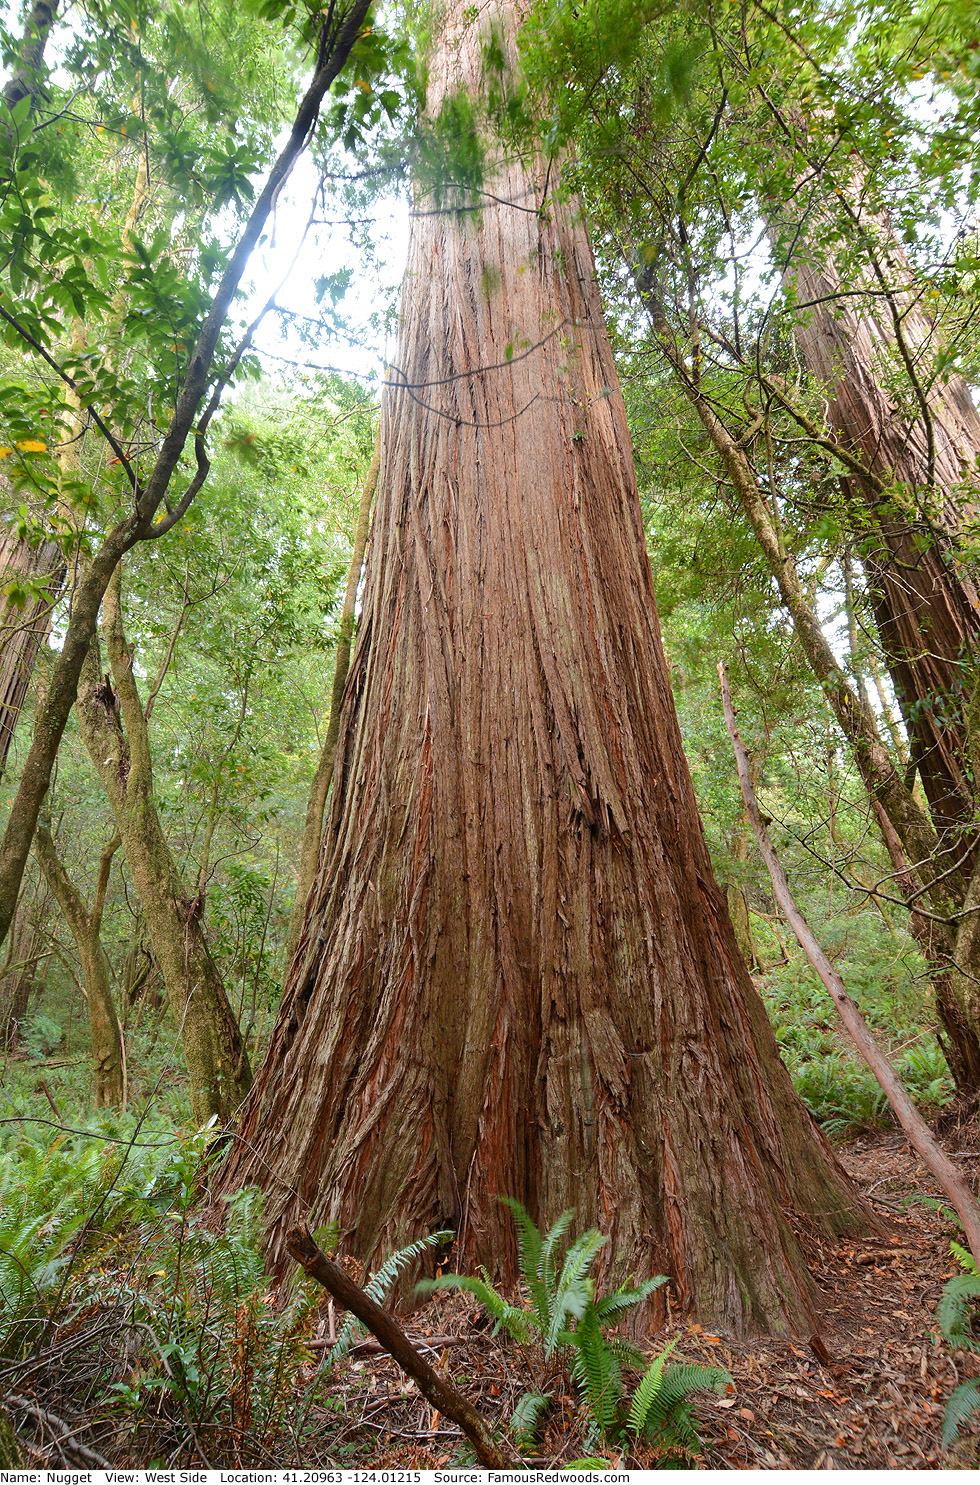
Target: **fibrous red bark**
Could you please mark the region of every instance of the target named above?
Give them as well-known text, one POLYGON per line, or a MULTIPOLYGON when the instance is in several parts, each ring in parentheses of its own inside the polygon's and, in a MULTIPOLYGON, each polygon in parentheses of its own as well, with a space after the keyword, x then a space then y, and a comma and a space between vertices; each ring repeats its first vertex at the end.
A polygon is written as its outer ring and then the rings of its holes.
POLYGON ((45 541, 33 546, 11 533, 0 540, 0 587, 23 586, 25 582, 42 582, 45 587, 38 596, 30 596, 22 607, 5 593, 0 606, 0 775, 4 769, 39 651, 49 632, 52 608, 62 588, 65 572, 64 557, 59 543, 45 541))
POLYGON ((846 481, 880 640, 908 728, 912 757, 919 771, 936 828, 964 869, 971 865, 977 841, 976 810, 968 741, 967 709, 976 680, 976 649, 980 631, 980 600, 971 567, 963 562, 962 543, 977 521, 980 420, 964 379, 957 374, 936 375, 932 363, 941 347, 911 267, 889 223, 881 216, 866 218, 846 200, 868 254, 863 280, 843 282, 827 245, 813 252, 804 243, 786 272, 800 306, 795 335, 807 369, 827 394, 827 416, 844 449, 857 455, 872 479, 855 472, 846 481), (888 267, 881 283, 871 273, 875 261, 888 267))
MULTIPOLYGON (((358 641, 348 682, 323 856, 270 1048, 219 1183, 266 1186, 272 1263, 282 1265, 286 1231, 299 1215, 341 1222, 347 1245, 365 1258, 447 1222, 457 1229, 464 1262, 480 1260, 506 1281, 516 1270, 509 1221, 495 1197, 516 1195, 541 1222, 569 1206, 610 1234, 613 1275, 671 1273, 677 1300, 738 1327, 809 1323, 812 1293, 790 1220, 798 1213, 833 1231, 865 1220, 852 1190, 792 1090, 713 877, 681 744, 659 634, 628 433, 583 224, 575 201, 542 200, 545 166, 496 165, 478 215, 418 205, 404 290, 398 362, 383 408, 381 469, 358 641)), ((479 83, 480 28, 454 3, 430 68, 430 111, 458 85, 479 83)))

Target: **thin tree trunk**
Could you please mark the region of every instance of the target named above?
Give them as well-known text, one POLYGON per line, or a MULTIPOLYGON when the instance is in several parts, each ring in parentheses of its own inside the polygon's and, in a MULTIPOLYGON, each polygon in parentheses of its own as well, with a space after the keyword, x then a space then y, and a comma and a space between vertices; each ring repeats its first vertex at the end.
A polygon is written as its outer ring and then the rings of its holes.
POLYGON ((35 843, 36 855, 50 889, 58 902, 76 944, 87 1001, 95 1082, 95 1108, 121 1106, 125 1098, 124 1055, 121 1030, 111 986, 111 973, 101 940, 101 923, 111 860, 121 842, 117 836, 102 852, 92 911, 88 910, 58 855, 49 827, 43 821, 38 824, 35 843))
POLYGON ((4 769, 39 651, 49 632, 52 610, 63 585, 66 568, 63 554, 59 543, 44 541, 34 546, 12 535, 0 539, 0 584, 4 590, 40 580, 44 585, 44 593, 36 598, 28 594, 27 602, 19 605, 5 590, 0 601, 0 777, 4 769))
MULTIPOLYGON (((543 1223, 568 1206, 608 1233, 611 1278, 670 1272, 677 1303, 740 1329, 813 1325, 812 1289, 790 1219, 839 1232, 868 1220, 854 1192, 794 1092, 736 944, 703 837, 664 662, 625 416, 579 206, 554 189, 556 165, 538 161, 494 167, 476 213, 437 211, 419 201, 405 281, 397 368, 382 405, 381 469, 357 644, 345 697, 323 855, 271 1045, 219 1183, 266 1187, 271 1261, 281 1268, 287 1229, 300 1217, 338 1221, 352 1251, 368 1259, 441 1224, 457 1228, 462 1263, 480 1261, 506 1282, 517 1275, 513 1233, 496 1197, 514 1195, 543 1223)), ((429 113, 461 86, 477 85, 486 37, 459 0, 452 0, 429 69, 429 113)))
POLYGON ((885 1094, 900 1126, 905 1130, 911 1146, 949 1198, 962 1223, 967 1241, 976 1260, 980 1263, 980 1208, 963 1174, 941 1150, 887 1058, 879 1048, 855 1002, 848 996, 844 983, 821 948, 794 899, 758 809, 751 778, 749 761, 738 733, 723 663, 718 665, 726 724, 734 751, 743 798, 762 855, 772 880, 774 893, 800 945, 836 1005, 850 1037, 885 1094))
POLYGON ((308 898, 313 885, 319 860, 326 802, 339 733, 342 703, 349 669, 357 589, 360 580, 370 523, 370 514, 376 488, 380 463, 380 443, 376 441, 375 451, 362 490, 350 567, 339 627, 327 733, 309 793, 297 880, 284 957, 284 967, 287 974, 299 942, 308 898))
POLYGON ((710 439, 755 534, 791 619, 803 652, 848 743, 870 798, 888 825, 882 833, 896 870, 902 873, 910 899, 927 893, 931 915, 913 912, 912 926, 934 971, 937 1008, 944 1034, 943 1045, 958 1089, 973 1096, 980 1085, 980 1004, 975 981, 980 975, 980 942, 976 965, 957 955, 957 912, 963 909, 966 882, 943 864, 940 837, 911 794, 879 732, 875 715, 864 696, 855 688, 831 649, 801 580, 792 555, 786 551, 744 448, 733 437, 695 381, 674 343, 651 284, 638 271, 637 282, 658 333, 663 352, 710 439))
POLYGON ((319 34, 317 69, 300 104, 287 141, 269 173, 225 269, 188 362, 171 420, 145 483, 136 484, 133 511, 109 531, 75 591, 65 637, 43 704, 36 718, 32 742, 0 847, 0 944, 5 940, 14 914, 24 870, 61 741, 76 695, 83 665, 95 634, 101 601, 118 562, 138 542, 157 539, 180 521, 210 472, 205 443, 206 426, 217 407, 223 382, 219 380, 202 415, 202 403, 214 383, 213 364, 228 313, 248 262, 281 189, 316 125, 323 98, 343 67, 362 31, 370 0, 352 0, 348 8, 328 11, 319 34), (192 429, 195 433, 196 473, 167 516, 157 522, 153 519, 167 494, 192 429))
POLYGON ((41 950, 46 938, 44 927, 50 909, 50 897, 42 879, 22 894, 3 972, 3 1009, 0 1027, 0 1049, 6 1052, 16 1051, 33 992, 38 988, 40 964, 44 966, 39 981, 43 985, 51 953, 41 950))
POLYGON ((204 898, 186 893, 161 825, 154 798, 152 762, 146 722, 123 629, 120 601, 121 569, 117 569, 104 601, 103 624, 114 686, 100 675, 98 645, 92 647, 83 672, 77 703, 80 732, 113 810, 133 884, 138 895, 154 957, 162 975, 169 1003, 181 1038, 190 1084, 193 1117, 203 1123, 215 1113, 224 1121, 235 1113, 252 1083, 245 1045, 205 938, 202 921, 204 898))

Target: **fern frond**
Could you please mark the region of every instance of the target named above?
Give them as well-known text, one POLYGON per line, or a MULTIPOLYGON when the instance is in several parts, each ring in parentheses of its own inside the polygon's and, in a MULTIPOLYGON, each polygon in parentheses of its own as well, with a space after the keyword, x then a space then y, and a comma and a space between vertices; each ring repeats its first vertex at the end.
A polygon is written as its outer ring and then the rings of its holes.
POLYGON ((573 1334, 574 1349, 569 1368, 573 1378, 584 1391, 588 1408, 596 1427, 604 1437, 614 1437, 617 1429, 618 1413, 622 1392, 621 1368, 617 1357, 601 1331, 594 1309, 590 1308, 583 1314, 573 1334))
POLYGON ((608 1240, 595 1229, 591 1229, 574 1242, 567 1252, 551 1304, 547 1328, 544 1334, 546 1355, 550 1356, 555 1350, 560 1332, 568 1328, 569 1322, 583 1316, 588 1308, 593 1305, 594 1287, 587 1275, 598 1251, 608 1240))
POLYGON ((502 1328, 521 1344, 526 1344, 530 1337, 531 1329, 531 1317, 523 1310, 508 1303, 492 1286, 487 1271, 482 1268, 483 1279, 473 1276, 452 1274, 442 1275, 436 1279, 422 1281, 417 1287, 418 1292, 431 1292, 441 1289, 457 1289, 472 1294, 484 1307, 496 1322, 494 1332, 502 1328))
POLYGON ((513 1214, 517 1233, 521 1273, 530 1295, 532 1307, 538 1326, 542 1334, 547 1330, 550 1311, 550 1297, 541 1276, 543 1239, 538 1229, 521 1203, 514 1198, 502 1197, 501 1201, 513 1214))
POLYGON ((975 1351, 980 1345, 980 1340, 973 1335, 971 1325, 976 1303, 980 1298, 980 1278, 970 1274, 960 1274, 950 1279, 945 1286, 936 1309, 936 1320, 946 1340, 975 1351))
POLYGON ((664 1369, 668 1358, 678 1342, 678 1338, 674 1338, 652 1361, 634 1392, 631 1401, 627 1422, 634 1433, 641 1433, 645 1427, 652 1405, 661 1388, 664 1369))
POLYGON ((680 1362, 665 1369, 659 1387, 650 1402, 646 1418, 645 1433, 654 1433, 672 1426, 680 1442, 689 1444, 696 1436, 690 1418, 683 1406, 694 1392, 705 1390, 725 1391, 732 1383, 732 1377, 721 1368, 680 1362))
POLYGON ((962 1383, 953 1390, 947 1402, 942 1429, 942 1444, 947 1449, 956 1441, 964 1427, 980 1410, 980 1378, 975 1378, 962 1383))
MULTIPOLYGON (((364 1287, 365 1293, 379 1304, 383 1304, 389 1292, 405 1269, 432 1247, 444 1246, 455 1234, 444 1230, 420 1239, 398 1250, 390 1256, 364 1287)), ((349 1312, 341 1326, 335 1343, 324 1359, 324 1367, 335 1366, 346 1357, 352 1347, 367 1333, 365 1327, 349 1312)))
POLYGON ((563 1211, 543 1239, 539 1261, 539 1275, 549 1295, 553 1292, 555 1279, 554 1270, 554 1256, 558 1245, 569 1229, 574 1219, 576 1209, 570 1208, 563 1211))
POLYGON ((603 1323, 608 1324, 616 1317, 641 1303, 655 1290, 668 1282, 668 1276, 660 1275, 643 1282, 633 1289, 617 1291, 596 1301, 597 1314, 603 1323))
POLYGON ((972 1253, 960 1243, 950 1240, 950 1251, 967 1274, 980 1277, 977 1261, 972 1253))
POLYGON ((636 1345, 622 1337, 614 1335, 607 1338, 607 1342, 611 1347, 620 1362, 621 1366, 635 1370, 642 1370, 646 1363, 647 1359, 644 1354, 636 1345))
POLYGON ((519 1398, 508 1425, 518 1447, 523 1452, 527 1452, 535 1448, 537 1428, 542 1414, 552 1399, 552 1394, 526 1392, 519 1398))
POLYGON ((383 1303, 389 1292, 405 1269, 409 1267, 428 1250, 434 1247, 444 1246, 451 1241, 454 1235, 452 1231, 444 1230, 429 1235, 403 1247, 390 1256, 365 1287, 365 1292, 378 1303, 383 1303))

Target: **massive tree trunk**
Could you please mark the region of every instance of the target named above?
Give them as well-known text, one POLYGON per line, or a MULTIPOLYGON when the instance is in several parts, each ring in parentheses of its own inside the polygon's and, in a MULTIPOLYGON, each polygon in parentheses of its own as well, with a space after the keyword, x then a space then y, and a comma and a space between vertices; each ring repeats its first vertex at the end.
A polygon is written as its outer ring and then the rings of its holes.
POLYGON ((186 892, 161 824, 154 797, 152 761, 146 722, 123 629, 120 601, 121 568, 117 568, 103 603, 103 622, 113 684, 100 674, 98 641, 94 643, 83 667, 76 706, 81 734, 111 805, 156 962, 160 968, 172 1013, 183 1045, 193 1116, 203 1124, 213 1113, 226 1120, 236 1112, 251 1085, 251 1072, 244 1042, 205 937, 202 921, 204 897, 186 892))
POLYGON ((804 240, 783 270, 797 304, 796 339, 809 372, 826 395, 828 419, 843 448, 858 458, 858 465, 845 482, 881 644, 910 735, 911 752, 948 856, 969 871, 977 845, 977 803, 968 754, 967 708, 977 681, 977 642, 980 637, 980 610, 975 575, 962 561, 963 526, 978 519, 980 420, 962 376, 938 377, 934 362, 941 348, 934 324, 922 305, 922 290, 888 221, 865 216, 844 193, 838 193, 849 231, 867 261, 858 281, 850 270, 845 283, 826 244, 812 250, 804 240))
POLYGON ((370 523, 370 516, 380 465, 380 448, 378 442, 362 489, 348 578, 339 626, 327 732, 309 792, 295 891, 284 953, 284 965, 287 972, 298 945, 304 922, 307 902, 315 880, 320 854, 327 797, 339 735, 342 703, 349 671, 351 648, 354 631, 356 597, 362 570, 370 523))
MULTIPOLYGON (((542 195, 546 168, 497 165, 478 215, 418 207, 404 288, 398 365, 382 411, 382 461, 358 642, 347 687, 323 857, 270 1047, 221 1182, 266 1186, 272 1263, 282 1265, 284 1231, 299 1215, 340 1222, 348 1246, 366 1258, 447 1221, 458 1230, 462 1263, 480 1260, 506 1281, 516 1268, 509 1221, 496 1196, 515 1195, 543 1222, 570 1206, 609 1233, 612 1275, 671 1273, 677 1301, 738 1328, 809 1324, 812 1294, 792 1218, 838 1232, 865 1220, 854 1193, 792 1090, 715 884, 682 749, 659 634, 626 422, 578 205, 542 195)), ((430 68, 430 112, 457 86, 478 82, 480 30, 454 0, 430 68)))

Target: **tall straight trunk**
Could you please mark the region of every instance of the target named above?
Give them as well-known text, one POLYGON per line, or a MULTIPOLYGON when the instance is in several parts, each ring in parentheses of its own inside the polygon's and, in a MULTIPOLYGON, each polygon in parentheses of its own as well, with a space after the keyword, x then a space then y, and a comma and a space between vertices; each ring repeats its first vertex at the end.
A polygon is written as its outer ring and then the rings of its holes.
POLYGON ((967 704, 976 685, 980 611, 976 581, 961 559, 961 539, 976 520, 980 503, 980 418, 962 376, 935 376, 932 362, 941 348, 908 260, 887 220, 866 217, 844 196, 849 232, 867 253, 863 285, 850 272, 844 283, 829 250, 809 251, 805 240, 783 271, 798 306, 795 333, 803 361, 827 399, 827 417, 843 448, 857 457, 859 466, 844 481, 882 647, 909 733, 912 759, 920 774, 933 819, 952 860, 971 866, 977 846, 977 798, 968 756, 967 704), (903 379, 900 399, 894 391, 897 375, 903 379))
MULTIPOLYGON (((670 1272, 677 1302, 737 1328, 812 1325, 812 1290, 792 1221, 838 1232, 867 1220, 854 1192, 794 1092, 738 949, 710 863, 682 747, 661 645, 626 422, 579 206, 554 194, 540 211, 547 167, 497 163, 477 214, 418 207, 404 284, 397 370, 383 400, 381 469, 357 646, 346 691, 323 856, 274 1034, 219 1184, 266 1187, 272 1263, 281 1265, 291 1222, 338 1220, 349 1248, 366 1258, 447 1222, 457 1229, 462 1263, 481 1261, 505 1282, 515 1276, 514 1238, 497 1196, 516 1196, 545 1223, 569 1205, 610 1234, 610 1277, 670 1272)), ((429 113, 460 87, 478 87, 485 36, 460 0, 451 0, 429 69, 429 113)))
POLYGON ((111 987, 111 973, 101 939, 101 924, 112 858, 120 843, 118 836, 102 851, 92 909, 88 909, 59 856, 49 826, 39 821, 35 839, 35 851, 43 874, 64 915, 76 945, 86 995, 91 1039, 91 1051, 95 1082, 94 1107, 115 1107, 125 1102, 125 1059, 121 1028, 111 987))
POLYGON ((0 538, 0 585, 5 590, 14 583, 40 582, 44 585, 40 596, 30 597, 21 607, 5 591, 0 601, 0 777, 4 769, 39 651, 49 632, 52 609, 64 582, 65 560, 59 543, 45 541, 33 546, 13 535, 0 538))
POLYGON ((202 1124, 215 1113, 224 1121, 234 1114, 251 1086, 251 1074, 244 1042, 205 937, 202 920, 204 896, 186 892, 161 824, 154 797, 152 761, 145 718, 123 629, 120 601, 121 569, 117 569, 103 604, 103 622, 112 678, 101 676, 98 644, 93 645, 82 671, 76 707, 82 737, 109 800, 146 925, 146 930, 183 1046, 193 1115, 202 1124))

